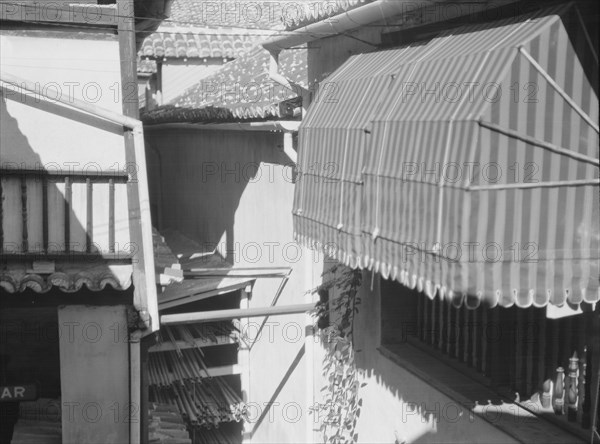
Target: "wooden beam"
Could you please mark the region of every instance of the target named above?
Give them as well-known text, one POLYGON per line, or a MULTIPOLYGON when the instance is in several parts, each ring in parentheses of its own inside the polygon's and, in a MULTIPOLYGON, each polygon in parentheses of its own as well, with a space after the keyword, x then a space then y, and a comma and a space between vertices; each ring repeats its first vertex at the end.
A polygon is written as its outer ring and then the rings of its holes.
MULTIPOLYGON (((113 111, 85 101, 81 99, 63 96, 55 97, 43 91, 40 91, 36 84, 18 76, 3 71, 0 75, 0 88, 7 91, 21 91, 25 94, 30 94, 38 98, 40 97, 55 104, 59 103, 69 108, 78 110, 106 120, 131 129, 138 129, 143 132, 143 127, 141 122, 136 119, 113 111)), ((74 175, 72 171, 67 174, 63 171, 59 171, 57 174, 70 177, 74 175)), ((4 168, 1 173, 5 174, 11 168, 4 168)), ((112 172, 116 176, 121 176, 122 172, 112 172)), ((34 169, 33 171, 38 171, 38 169, 34 169)))
POLYGON ((316 303, 306 303, 302 304, 280 306, 251 308, 243 309, 214 310, 208 311, 166 315, 161 316, 160 321, 162 325, 168 325, 185 324, 203 322, 210 322, 226 320, 230 320, 235 318, 268 316, 294 314, 303 313, 314 309, 316 303))
POLYGON ((240 284, 219 288, 214 290, 186 295, 172 299, 164 300, 164 295, 159 303, 159 308, 162 310, 205 299, 216 296, 233 292, 243 288, 247 286, 248 282, 245 282, 240 284))
POLYGON ((215 337, 215 340, 209 339, 196 339, 193 343, 181 340, 174 343, 170 341, 163 342, 150 347, 148 351, 152 353, 155 352, 174 351, 178 349, 186 349, 198 347, 209 347, 221 345, 234 344, 236 343, 235 339, 229 336, 220 335, 215 337))
POLYGON ((187 268, 182 264, 182 268, 186 275, 208 277, 224 276, 235 277, 285 277, 289 275, 292 269, 288 267, 282 267, 238 268, 219 267, 211 268, 187 268))
POLYGON ((237 364, 228 366, 212 367, 208 367, 208 373, 210 377, 214 377, 232 375, 237 375, 241 374, 241 367, 237 364))
POLYGON ((128 177, 127 171, 70 171, 66 171, 59 169, 27 168, 16 168, 4 166, 0 166, 0 173, 4 176, 9 176, 14 175, 19 176, 48 177, 52 177, 53 183, 57 183, 64 182, 64 178, 67 177, 73 182, 78 182, 85 183, 89 178, 95 183, 107 183, 111 179, 126 184, 128 177))
MULTIPOLYGON (((139 312, 146 325, 150 326, 150 331, 156 331, 159 326, 154 317, 158 316, 154 267, 152 232, 150 215, 148 189, 143 134, 143 128, 138 125, 124 131, 125 153, 127 169, 132 168, 131 176, 127 184, 127 193, 129 212, 129 242, 136 247, 135 259, 133 265, 134 305, 139 312)), ((117 8, 119 17, 118 32, 121 68, 121 102, 124 116, 137 120, 139 116, 139 105, 137 95, 137 59, 134 8, 134 0, 117 0, 117 8), (135 95, 130 93, 134 87, 135 95)))

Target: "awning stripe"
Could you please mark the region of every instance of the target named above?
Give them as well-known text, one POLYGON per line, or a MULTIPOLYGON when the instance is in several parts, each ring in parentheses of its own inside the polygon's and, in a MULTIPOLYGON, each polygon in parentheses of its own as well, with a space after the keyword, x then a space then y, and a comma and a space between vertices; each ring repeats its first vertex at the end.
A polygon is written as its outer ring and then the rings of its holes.
MULTIPOLYGON (((313 103, 300 130, 300 175, 294 205, 296 237, 303 243, 320 248, 350 266, 370 269, 415 288, 424 288, 432 298, 435 291, 459 304, 463 300, 471 309, 481 304, 521 307, 598 301, 600 246, 598 195, 598 133, 588 123, 598 121, 598 95, 591 79, 597 78, 598 69, 583 56, 589 43, 581 29, 575 30, 576 38, 564 26, 572 22, 547 12, 495 23, 475 25, 449 31, 427 43, 353 57, 330 77, 338 86, 337 103, 313 103), (469 95, 449 95, 465 84, 470 85, 469 95), (338 167, 332 172, 322 166, 329 161, 338 167), (535 66, 520 52, 520 48, 540 66, 535 66)), ((573 10, 558 9, 564 17, 573 10)))
POLYGON ((570 157, 596 166, 600 166, 600 161, 598 158, 577 152, 564 148, 555 145, 526 135, 518 131, 514 131, 483 120, 479 120, 479 125, 492 130, 533 145, 544 148, 558 154, 570 157))
POLYGON ((522 55, 529 61, 548 82, 565 100, 596 132, 600 132, 599 126, 578 106, 576 104, 569 96, 566 92, 561 89, 558 85, 541 67, 529 54, 529 53, 520 46, 519 50, 522 55))

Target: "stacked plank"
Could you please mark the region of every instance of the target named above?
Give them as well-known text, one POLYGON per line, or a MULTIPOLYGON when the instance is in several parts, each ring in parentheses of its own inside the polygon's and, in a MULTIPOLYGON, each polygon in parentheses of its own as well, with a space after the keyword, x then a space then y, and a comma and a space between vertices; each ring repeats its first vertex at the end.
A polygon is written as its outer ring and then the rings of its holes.
POLYGON ((149 444, 193 444, 183 419, 175 407, 170 405, 152 403, 150 407, 149 412, 149 444))
POLYGON ((218 322, 216 323, 208 323, 201 326, 193 325, 183 325, 161 329, 159 343, 168 341, 174 345, 174 350, 151 353, 149 359, 149 384, 161 387, 170 386, 176 382, 191 381, 200 382, 203 378, 210 377, 208 368, 204 361, 202 349, 198 344, 208 344, 217 342, 217 336, 227 336, 237 338, 232 322, 218 322), (189 344, 190 348, 181 349, 177 345, 180 341, 184 341, 189 344))
POLYGON ((41 443, 48 444, 61 444, 62 440, 62 433, 61 422, 52 421, 30 420, 25 420, 19 419, 15 425, 11 442, 11 444, 37 444, 41 443))
POLYGON ((204 355, 200 344, 216 343, 219 337, 238 338, 232 322, 219 322, 200 325, 184 325, 162 328, 160 334, 160 342, 173 344, 173 349, 150 352, 148 370, 150 399, 162 405, 171 405, 183 418, 192 430, 209 427, 215 429, 222 423, 243 421, 247 415, 247 408, 238 392, 232 388, 225 377, 212 377, 209 369, 204 361, 204 355))
POLYGON ((174 405, 193 428, 202 426, 215 427, 224 422, 241 421, 247 417, 247 407, 237 392, 221 377, 216 377, 199 382, 186 381, 182 383, 175 383, 169 386, 158 387, 150 386, 150 397, 157 402, 174 405))
POLYGON ((238 431, 230 429, 218 428, 208 428, 202 427, 193 429, 193 440, 194 444, 238 444, 240 441, 240 437, 241 433, 238 431))
POLYGON ((36 401, 26 402, 21 402, 19 406, 19 418, 13 429, 13 433, 11 444, 61 444, 62 440, 61 414, 60 403, 58 400, 41 398, 36 401))
POLYGON ((238 338, 238 332, 235 328, 232 322, 224 322, 214 322, 197 324, 166 326, 162 328, 159 334, 159 341, 170 341, 183 340, 193 344, 198 342, 209 343, 215 341, 218 336, 229 336, 233 338, 238 338))
POLYGON ((160 387, 169 387, 176 383, 181 383, 184 381, 194 381, 199 382, 204 378, 209 376, 208 369, 203 360, 203 356, 201 350, 197 348, 175 351, 167 351, 149 354, 149 368, 148 375, 150 384, 160 387))

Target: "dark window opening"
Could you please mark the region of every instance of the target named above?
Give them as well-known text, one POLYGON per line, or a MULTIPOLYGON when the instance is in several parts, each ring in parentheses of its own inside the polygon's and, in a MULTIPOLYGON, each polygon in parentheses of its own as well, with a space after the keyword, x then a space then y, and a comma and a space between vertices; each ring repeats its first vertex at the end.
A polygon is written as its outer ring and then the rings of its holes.
POLYGON ((558 319, 547 319, 545 308, 483 307, 471 310, 463 306, 457 308, 438 297, 431 300, 424 294, 393 281, 381 280, 381 345, 409 343, 462 371, 501 394, 514 399, 517 392, 524 401, 537 392, 549 401, 556 414, 580 429, 591 429, 594 402, 597 398, 598 359, 592 355, 598 352, 598 310, 594 311, 587 305, 583 313, 558 319), (557 385, 562 396, 555 392, 557 385))

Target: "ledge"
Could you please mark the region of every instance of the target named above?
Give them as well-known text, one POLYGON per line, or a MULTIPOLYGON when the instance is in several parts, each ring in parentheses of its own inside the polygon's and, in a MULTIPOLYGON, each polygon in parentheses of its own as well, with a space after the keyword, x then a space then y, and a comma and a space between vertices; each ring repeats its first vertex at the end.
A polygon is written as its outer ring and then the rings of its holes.
POLYGON ((446 364, 441 360, 410 344, 398 344, 382 345, 378 350, 385 357, 413 374, 478 417, 484 420, 521 443, 539 442, 561 444, 567 443, 586 442, 583 438, 567 432, 557 426, 497 393, 488 387, 455 368, 446 364))

